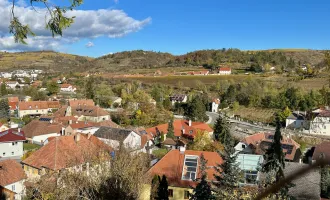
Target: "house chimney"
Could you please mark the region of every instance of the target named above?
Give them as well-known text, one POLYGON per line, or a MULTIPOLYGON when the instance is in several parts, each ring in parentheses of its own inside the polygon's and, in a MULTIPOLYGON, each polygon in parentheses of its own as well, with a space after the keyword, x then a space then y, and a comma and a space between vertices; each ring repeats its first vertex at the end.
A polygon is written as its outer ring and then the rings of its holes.
POLYGON ((180 154, 184 154, 185 150, 185 147, 181 146, 179 148, 180 154))
POLYGON ((65 129, 66 128, 62 127, 61 134, 62 136, 65 135, 65 129))
POLYGON ((182 134, 185 134, 185 129, 183 125, 182 128, 182 134))
POLYGON ((69 124, 71 125, 72 124, 72 120, 69 120, 69 124))
POLYGON ((91 137, 93 135, 90 133, 88 133, 87 137, 88 141, 91 137))
POLYGON ((74 137, 74 139, 76 143, 80 141, 80 137, 81 137, 80 133, 77 133, 74 137))
POLYGON ((21 128, 18 128, 18 132, 20 133, 21 132, 21 128))
POLYGON ((189 122, 189 127, 191 127, 192 123, 192 121, 190 119, 189 121, 188 124, 189 122))

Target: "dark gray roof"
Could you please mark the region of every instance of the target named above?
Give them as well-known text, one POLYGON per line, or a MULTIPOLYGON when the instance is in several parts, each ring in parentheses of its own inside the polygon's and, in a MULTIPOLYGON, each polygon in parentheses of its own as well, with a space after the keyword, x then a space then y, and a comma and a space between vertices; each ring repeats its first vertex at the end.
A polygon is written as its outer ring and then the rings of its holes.
MULTIPOLYGON (((295 186, 289 189, 289 195, 293 196, 294 197, 298 200, 319 200, 320 198, 320 174, 318 170, 313 170, 306 174, 294 180, 293 183, 295 186)), ((309 165, 305 164, 290 162, 286 162, 284 172, 286 177, 287 176, 295 172, 300 169, 308 166, 309 165)))
POLYGON ((171 96, 170 95, 170 100, 173 101, 183 101, 186 96, 185 94, 175 94, 171 96))
POLYGON ((301 120, 305 120, 306 118, 306 116, 304 112, 295 111, 293 112, 292 113, 288 118, 288 119, 301 120))
POLYGON ((108 127, 102 126, 95 132, 94 136, 98 137, 99 138, 115 140, 121 141, 126 139, 125 138, 133 131, 124 129, 108 127))

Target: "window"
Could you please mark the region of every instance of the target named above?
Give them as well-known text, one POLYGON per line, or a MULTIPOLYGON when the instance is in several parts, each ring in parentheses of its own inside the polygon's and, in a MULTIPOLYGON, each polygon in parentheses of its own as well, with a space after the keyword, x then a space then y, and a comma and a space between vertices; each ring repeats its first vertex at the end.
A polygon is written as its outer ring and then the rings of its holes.
POLYGON ((19 142, 15 142, 15 145, 19 144, 17 143, 19 142))
POLYGON ((14 144, 16 143, 12 142, 12 146, 16 145, 14 144))
POLYGON ((193 130, 191 130, 190 129, 189 134, 193 134, 193 130))
POLYGON ((184 199, 189 199, 190 197, 190 192, 186 190, 184 192, 184 199))
POLYGON ((7 154, 4 152, 3 155, 4 156, 7 154))
POLYGON ((168 197, 173 197, 173 189, 168 189, 168 197))
POLYGON ((14 152, 10 152, 12 153, 13 156, 14 154, 14 152))
POLYGON ((12 191, 15 191, 15 185, 12 185, 12 191))
POLYGON ((185 156, 184 167, 183 165, 182 176, 182 180, 195 180, 196 178, 197 171, 198 157, 196 156, 185 156))
POLYGON ((242 144, 242 145, 243 150, 246 146, 245 144, 242 144))

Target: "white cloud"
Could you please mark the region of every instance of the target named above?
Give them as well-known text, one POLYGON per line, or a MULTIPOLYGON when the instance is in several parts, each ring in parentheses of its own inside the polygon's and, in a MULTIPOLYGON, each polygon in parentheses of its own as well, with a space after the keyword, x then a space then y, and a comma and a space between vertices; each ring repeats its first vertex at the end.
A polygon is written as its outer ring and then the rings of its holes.
POLYGON ((35 8, 37 12, 30 7, 25 6, 21 3, 15 7, 15 12, 17 16, 23 24, 29 24, 33 32, 36 33, 37 37, 30 37, 27 41, 29 45, 24 45, 16 44, 11 36, 8 35, 8 28, 10 20, 10 12, 11 6, 7 0, 0 0, 0 11, 1 15, 0 32, 0 50, 35 50, 48 49, 58 50, 63 45, 64 45, 79 41, 80 39, 87 38, 107 37, 111 38, 122 37, 130 33, 138 31, 151 22, 151 18, 149 17, 140 21, 129 16, 122 10, 98 9, 100 10, 75 10, 67 12, 67 16, 75 16, 75 22, 68 28, 64 30, 62 38, 58 38, 52 39, 50 31, 45 29, 45 21, 46 10, 43 8, 35 8))
POLYGON ((90 48, 94 46, 94 43, 92 42, 88 42, 85 46, 88 48, 90 48))
POLYGON ((114 0, 114 1, 116 4, 119 3, 119 0, 114 0))

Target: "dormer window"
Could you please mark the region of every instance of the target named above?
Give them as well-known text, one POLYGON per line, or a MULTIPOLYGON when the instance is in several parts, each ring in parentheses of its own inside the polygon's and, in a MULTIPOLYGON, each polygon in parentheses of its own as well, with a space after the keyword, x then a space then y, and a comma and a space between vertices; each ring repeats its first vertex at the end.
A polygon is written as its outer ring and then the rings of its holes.
POLYGON ((30 104, 29 108, 31 109, 32 107, 30 104))
POLYGON ((189 134, 193 134, 193 130, 191 130, 190 129, 189 134))
POLYGON ((184 164, 182 172, 182 180, 196 180, 197 172, 198 160, 198 156, 185 156, 184 164))

